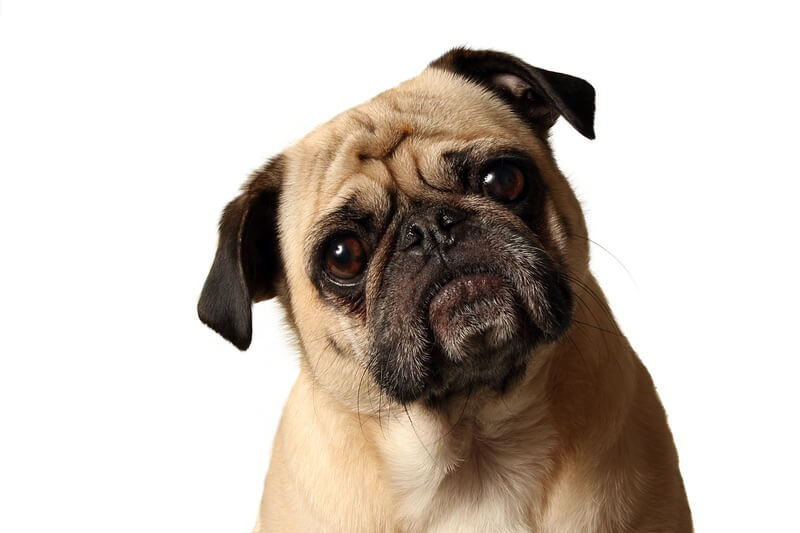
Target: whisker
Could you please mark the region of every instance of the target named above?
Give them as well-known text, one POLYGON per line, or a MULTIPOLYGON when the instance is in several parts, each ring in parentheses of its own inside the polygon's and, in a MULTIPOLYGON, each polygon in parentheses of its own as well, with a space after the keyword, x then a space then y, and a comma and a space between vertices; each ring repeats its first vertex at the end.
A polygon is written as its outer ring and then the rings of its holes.
POLYGON ((368 370, 368 366, 365 366, 360 378, 359 383, 357 389, 357 415, 362 434, 364 433, 363 426, 363 422, 361 418, 360 407, 360 393, 362 384, 365 376, 368 370))
MULTIPOLYGON (((383 392, 382 387, 379 386, 378 389, 379 396, 378 409, 377 415, 380 429, 383 436, 385 439, 385 434, 383 429, 382 420, 382 414, 383 392)), ((383 374, 383 366, 379 364, 379 377, 380 383, 384 383, 383 374)))
MULTIPOLYGON (((312 391, 312 407, 316 416, 318 416, 316 405, 316 385, 317 379, 311 379, 312 391)), ((322 350, 321 350, 317 358, 317 361, 312 368, 312 373, 316 365, 327 350, 333 346, 329 344, 322 350)))
POLYGON ((571 335, 568 335, 567 338, 572 344, 582 361, 585 369, 593 374, 591 381, 594 384, 595 392, 599 386, 598 380, 596 378, 596 372, 594 372, 593 366, 589 364, 585 356, 582 351, 579 347, 577 343, 572 339, 571 335))
POLYGON ((502 396, 498 397, 506 409, 509 415, 513 416, 515 414, 505 400, 506 399, 502 396))
POLYGON ((581 288, 592 297, 593 300, 602 308, 606 311, 610 313, 611 312, 610 308, 607 303, 601 295, 597 294, 587 283, 565 271, 563 274, 565 278, 579 286, 581 288))
POLYGON ((355 325, 351 326, 338 330, 330 332, 327 332, 323 335, 314 339, 309 340, 307 344, 312 344, 318 342, 322 340, 328 339, 332 336, 341 333, 357 328, 361 326, 359 323, 355 325))
POLYGON ((411 425, 412 429, 421 445, 433 463, 435 461, 432 455, 420 437, 412 420, 409 412, 405 403, 403 403, 403 408, 408 419, 411 425))
MULTIPOLYGON (((605 350, 606 355, 610 353, 608 342, 606 335, 607 330, 597 325, 598 321, 597 317, 590 307, 586 303, 579 295, 575 294, 575 295, 580 301, 583 305, 584 309, 588 312, 595 323, 593 326, 598 330, 601 331, 601 336, 605 350)), ((588 326, 592 324, 587 323, 577 320, 574 321, 580 325, 588 326)))
POLYGON ((451 425, 449 429, 437 439, 434 443, 439 443, 446 437, 451 434, 454 430, 461 422, 465 414, 467 405, 471 397, 474 387, 470 386, 463 405, 462 406, 460 414, 455 423, 451 425))
POLYGON ((322 351, 315 364, 313 368, 316 377, 321 377, 332 368, 336 361, 338 357, 336 356, 343 354, 342 348, 336 346, 334 342, 331 339, 332 336, 328 336, 328 344, 326 348, 322 351), (337 354, 329 358, 327 366, 323 369, 318 369, 317 367, 322 354, 332 347, 337 354))
POLYGON ((617 337, 624 338, 624 335, 598 326, 593 324, 588 323, 575 319, 571 320, 577 324, 598 330, 602 332, 607 333, 613 335, 617 337))
MULTIPOLYGON (((613 335, 617 340, 624 339, 624 335, 607 330, 598 326, 580 321, 576 319, 572 320, 579 325, 599 330, 604 333, 602 336, 605 349, 604 356, 605 360, 612 359, 619 373, 623 374, 622 368, 616 356, 616 354, 611 352, 608 345, 605 334, 607 333, 613 335)), ((592 312, 580 298, 582 304, 596 320, 592 312)), ((586 338, 591 340, 586 331, 582 330, 583 333, 586 338)), ((593 381, 597 384, 598 380, 595 378, 593 381)))
MULTIPOLYGON (((594 291, 587 284, 571 275, 568 273, 564 273, 565 278, 566 278, 592 297, 592 299, 600 308, 604 312, 605 316, 608 320, 608 322, 612 324, 616 330, 616 334, 622 335, 619 328, 607 303, 594 291)), ((584 303, 584 308, 591 312, 589 306, 584 303)), ((577 293, 574 296, 579 297, 577 293)))
POLYGON ((638 287, 638 285, 635 279, 632 274, 624 264, 618 257, 605 247, 596 241, 586 236, 576 234, 572 234, 573 236, 584 239, 589 242, 595 245, 604 251, 616 261, 623 269, 626 273, 630 280, 638 287))

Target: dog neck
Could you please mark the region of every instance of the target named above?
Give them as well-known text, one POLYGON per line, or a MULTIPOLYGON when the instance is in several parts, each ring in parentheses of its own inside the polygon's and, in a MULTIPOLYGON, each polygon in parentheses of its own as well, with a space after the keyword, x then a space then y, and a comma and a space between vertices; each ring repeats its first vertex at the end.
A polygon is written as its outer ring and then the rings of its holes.
POLYGON ((415 406, 393 410, 384 417, 373 437, 396 507, 398 519, 414 531, 476 531, 480 530, 529 531, 532 523, 542 523, 551 503, 544 498, 558 480, 561 464, 587 447, 609 447, 618 439, 631 402, 634 386, 634 358, 625 338, 621 335, 596 285, 592 282, 594 297, 583 296, 576 310, 573 326, 560 342, 537 350, 521 383, 503 396, 487 391, 452 400, 447 407, 437 411, 415 406))
POLYGON ((520 508, 519 502, 536 498, 553 464, 552 459, 558 440, 544 397, 544 388, 531 383, 538 391, 526 398, 521 394, 513 394, 501 401, 492 401, 480 394, 464 399, 461 407, 454 401, 451 408, 438 412, 410 408, 401 416, 391 417, 375 440, 395 502, 399 521, 406 523, 411 531, 465 531, 478 530, 527 531, 528 517, 525 509, 520 508))
POLYGON ((333 492, 325 497, 340 502, 343 509, 361 509, 360 520, 373 515, 374 524, 399 523, 408 531, 530 531, 533 526, 553 520, 575 522, 577 530, 583 530, 581 518, 572 519, 571 502, 559 501, 574 490, 560 490, 581 455, 596 456, 598 448, 608 448, 619 439, 635 387, 634 357, 624 337, 616 333, 616 325, 592 279, 585 284, 595 295, 576 306, 573 325, 559 342, 537 349, 523 379, 504 395, 481 390, 466 397, 456 398, 436 411, 414 404, 405 407, 384 405, 377 414, 359 413, 342 403, 313 381, 305 361, 290 405, 313 405, 314 422, 311 426, 294 424, 294 417, 284 417, 282 436, 274 445, 298 484, 298 494, 318 494, 305 502, 313 510, 320 490, 313 472, 329 472, 352 492, 333 492), (280 451, 285 442, 315 442, 316 455, 301 460, 288 451, 280 451), (369 494, 360 492, 360 487, 374 487, 369 494), (364 514, 366 502, 373 512, 364 514))

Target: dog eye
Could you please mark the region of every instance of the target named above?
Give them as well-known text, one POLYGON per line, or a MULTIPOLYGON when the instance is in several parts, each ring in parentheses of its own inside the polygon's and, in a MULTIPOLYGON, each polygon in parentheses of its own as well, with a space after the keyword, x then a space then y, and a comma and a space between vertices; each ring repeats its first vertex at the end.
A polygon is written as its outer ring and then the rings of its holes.
POLYGON ((485 173, 482 179, 482 186, 485 194, 503 202, 512 202, 520 198, 524 193, 526 184, 526 180, 524 172, 516 166, 507 162, 498 162, 489 168, 485 173))
POLYGON ((356 236, 351 234, 347 234, 337 236, 331 239, 326 246, 324 258, 324 268, 329 275, 337 280, 346 282, 351 281, 361 274, 366 264, 367 256, 366 246, 363 241, 356 236))

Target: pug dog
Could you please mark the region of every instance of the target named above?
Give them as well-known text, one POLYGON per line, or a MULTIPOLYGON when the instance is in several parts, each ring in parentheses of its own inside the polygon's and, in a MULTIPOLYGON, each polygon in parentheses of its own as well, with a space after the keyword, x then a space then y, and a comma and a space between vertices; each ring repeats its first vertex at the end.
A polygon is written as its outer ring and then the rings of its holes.
POLYGON ((583 79, 537 68, 504 53, 456 48, 432 62, 421 74, 332 119, 256 171, 222 213, 217 251, 198 303, 199 319, 243 351, 251 344, 251 303, 277 297, 296 336, 301 355, 299 376, 287 401, 275 440, 255 532, 567 532, 692 531, 691 517, 671 433, 650 376, 622 334, 589 267, 589 241, 582 211, 548 144, 548 131, 560 116, 588 139, 594 138, 595 90, 583 79))

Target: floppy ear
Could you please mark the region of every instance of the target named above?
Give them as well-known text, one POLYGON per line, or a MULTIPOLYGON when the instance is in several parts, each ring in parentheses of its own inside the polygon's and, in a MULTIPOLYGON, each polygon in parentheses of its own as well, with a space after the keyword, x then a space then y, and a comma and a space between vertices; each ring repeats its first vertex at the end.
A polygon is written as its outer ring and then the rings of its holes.
POLYGON ((439 68, 462 75, 494 92, 510 105, 531 127, 537 134, 544 138, 559 116, 563 116, 578 132, 591 140, 595 137, 593 124, 595 107, 595 90, 586 80, 568 75, 536 68, 509 54, 487 50, 471 50, 464 48, 455 48, 431 63, 431 67, 439 68))
POLYGON ((276 220, 280 187, 284 168, 283 156, 277 156, 255 173, 243 188, 242 194, 229 203, 224 210, 219 225, 219 242, 214 260, 200 296, 197 308, 199 319, 241 350, 246 350, 250 345, 252 333, 251 302, 275 297, 277 281, 282 274, 276 220))

